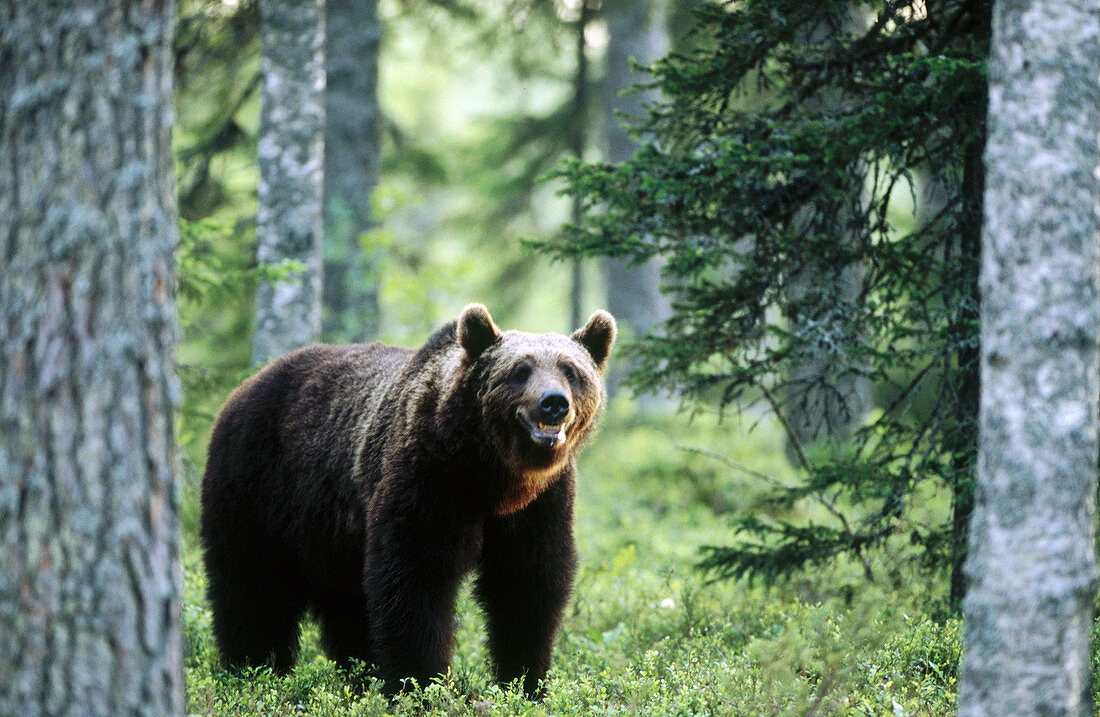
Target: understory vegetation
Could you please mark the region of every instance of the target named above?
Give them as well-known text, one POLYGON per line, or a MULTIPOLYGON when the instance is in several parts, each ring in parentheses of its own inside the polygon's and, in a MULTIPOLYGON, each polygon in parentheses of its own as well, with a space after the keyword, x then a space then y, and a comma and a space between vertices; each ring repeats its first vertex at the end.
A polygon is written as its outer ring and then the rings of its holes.
MULTIPOLYGON (((613 402, 600 433, 582 456, 576 532, 581 556, 575 591, 556 650, 545 701, 528 702, 518 689, 501 688, 492 681, 479 610, 466 589, 459 598, 456 650, 450 675, 391 706, 374 685, 361 691, 319 651, 316 629, 306 621, 298 667, 284 678, 261 669, 244 676, 229 676, 217 666, 199 546, 194 531, 189 531, 185 562, 188 713, 202 715, 371 715, 417 713, 429 715, 879 715, 945 715, 954 713, 960 631, 958 619, 921 610, 935 601, 925 579, 892 570, 888 552, 877 559, 875 584, 865 582, 862 566, 845 565, 792 578, 770 589, 740 581, 708 582, 696 567, 700 546, 727 539, 731 517, 751 510, 772 481, 796 480, 784 457, 781 432, 755 416, 728 417, 720 424, 705 416, 689 420, 661 413, 640 419, 629 402, 613 402), (720 454, 719 445, 735 447, 720 454)), ((192 467, 185 500, 194 516, 197 475, 192 467)))

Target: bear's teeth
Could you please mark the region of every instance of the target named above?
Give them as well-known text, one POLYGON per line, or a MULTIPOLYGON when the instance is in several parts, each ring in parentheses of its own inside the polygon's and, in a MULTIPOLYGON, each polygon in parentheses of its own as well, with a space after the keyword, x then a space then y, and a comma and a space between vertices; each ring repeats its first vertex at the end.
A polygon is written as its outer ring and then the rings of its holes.
POLYGON ((563 425, 559 424, 553 425, 538 423, 536 427, 538 432, 544 435, 549 436, 560 437, 563 432, 563 425))
POLYGON ((520 411, 517 414, 522 423, 526 425, 532 439, 540 443, 548 443, 548 445, 555 445, 561 442, 565 439, 565 431, 566 425, 564 422, 559 424, 548 424, 535 420, 530 419, 524 412, 520 411))

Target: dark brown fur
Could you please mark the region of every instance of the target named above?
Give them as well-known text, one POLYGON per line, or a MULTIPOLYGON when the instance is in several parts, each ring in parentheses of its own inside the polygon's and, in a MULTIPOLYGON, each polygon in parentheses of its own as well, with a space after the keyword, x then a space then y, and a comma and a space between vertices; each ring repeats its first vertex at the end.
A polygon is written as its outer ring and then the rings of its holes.
POLYGON ((475 593, 487 616, 489 648, 501 681, 524 677, 524 689, 533 696, 547 670, 562 611, 572 585, 575 561, 572 527, 575 480, 574 455, 592 428, 602 400, 602 372, 616 331, 612 317, 599 311, 573 336, 498 331, 484 307, 471 304, 458 319, 436 330, 418 351, 381 345, 311 346, 277 360, 240 386, 222 409, 212 435, 202 493, 202 530, 216 638, 226 665, 268 664, 283 672, 295 663, 299 620, 310 607, 319 621, 324 650, 342 665, 355 658, 376 665, 389 693, 400 690, 403 678, 414 677, 422 684, 446 670, 451 655, 454 598, 462 577, 476 569, 475 593), (532 419, 564 411, 561 426, 532 419))

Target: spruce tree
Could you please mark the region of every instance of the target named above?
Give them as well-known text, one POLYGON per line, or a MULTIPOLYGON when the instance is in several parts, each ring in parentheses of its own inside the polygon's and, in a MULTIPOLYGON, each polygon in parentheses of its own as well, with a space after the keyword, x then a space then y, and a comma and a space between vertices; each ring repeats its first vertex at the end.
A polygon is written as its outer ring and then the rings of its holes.
POLYGON ((652 81, 663 97, 633 129, 645 140, 630 160, 617 165, 571 162, 559 172, 587 207, 583 224, 569 228, 567 241, 542 246, 556 255, 605 255, 639 262, 662 257, 664 289, 674 296, 672 318, 635 345, 631 382, 639 390, 673 391, 690 401, 727 408, 759 400, 776 414, 807 477, 798 487, 774 489, 757 511, 736 521, 737 543, 706 548, 702 565, 717 578, 748 576, 767 580, 847 554, 873 575, 869 552, 899 539, 915 546, 925 568, 949 575, 952 605, 964 594, 962 567, 975 464, 978 371, 977 288, 990 0, 860 3, 747 0, 703 3, 698 10, 694 45, 657 63, 652 81), (791 394, 842 395, 855 378, 875 386, 875 410, 854 416, 851 437, 828 439, 812 447, 797 438, 788 398, 791 394), (782 519, 783 509, 802 499, 818 503, 822 518, 799 522, 782 519), (950 496, 950 509, 937 513, 922 504, 936 490, 950 496), (850 22, 852 12, 864 13, 865 23, 850 22))

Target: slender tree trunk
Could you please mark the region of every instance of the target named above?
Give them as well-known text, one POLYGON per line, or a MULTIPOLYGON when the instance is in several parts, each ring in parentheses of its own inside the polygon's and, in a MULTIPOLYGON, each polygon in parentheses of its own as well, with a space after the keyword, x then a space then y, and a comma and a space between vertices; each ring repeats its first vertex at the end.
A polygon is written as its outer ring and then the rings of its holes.
POLYGON ((1090 715, 1089 640, 1097 584, 1093 538, 1098 446, 1098 278, 1096 169, 1100 159, 1096 131, 1100 124, 1100 10, 1094 0, 1000 0, 995 4, 989 75, 989 108, 981 290, 981 398, 979 463, 966 572, 970 584, 964 603, 964 650, 960 676, 959 715, 1090 715))
MULTIPOLYGON (((571 148, 573 156, 578 159, 583 159, 587 138, 587 117, 589 102, 589 64, 587 56, 586 30, 590 19, 589 0, 581 0, 578 20, 576 24, 576 63, 574 79, 574 121, 571 148)), ((571 268, 570 313, 570 328, 582 325, 584 318, 583 296, 584 292, 584 275, 580 258, 575 258, 571 268)), ((576 194, 573 199, 571 220, 578 226, 582 220, 582 202, 576 194)))
POLYGON ((262 96, 258 151, 259 171, 257 231, 257 261, 261 266, 293 261, 301 266, 276 282, 262 281, 257 292, 257 314, 252 363, 259 365, 276 356, 319 339, 321 326, 321 264, 324 102, 324 20, 322 0, 264 0, 260 3, 262 96))
MULTIPOLYGON (((604 100, 605 160, 612 163, 627 161, 633 154, 637 145, 624 128, 622 116, 643 117, 646 104, 657 99, 655 90, 623 94, 633 86, 647 78, 634 70, 632 61, 647 65, 664 56, 669 50, 669 35, 664 14, 656 4, 647 0, 607 0, 603 5, 609 36, 605 62, 606 72, 603 87, 604 100)), ((607 307, 627 333, 635 337, 643 336, 670 315, 670 305, 659 289, 660 262, 656 260, 638 264, 616 259, 603 259, 603 266, 607 288, 607 307)), ((608 377, 608 390, 614 391, 622 377, 614 370, 608 377)))
POLYGON ((175 323, 173 250, 177 235, 171 151, 173 2, 143 1, 33 2, 0 1, 0 299, 0 715, 172 715, 184 712, 180 607, 181 585, 172 411, 180 392, 173 372, 175 323))
POLYGON ((324 250, 324 309, 323 332, 327 340, 343 342, 375 338, 379 327, 378 269, 373 258, 361 245, 362 236, 372 227, 371 197, 380 175, 379 105, 377 95, 379 46, 381 31, 377 16, 377 0, 326 0, 326 78, 324 180, 325 233, 324 250))

